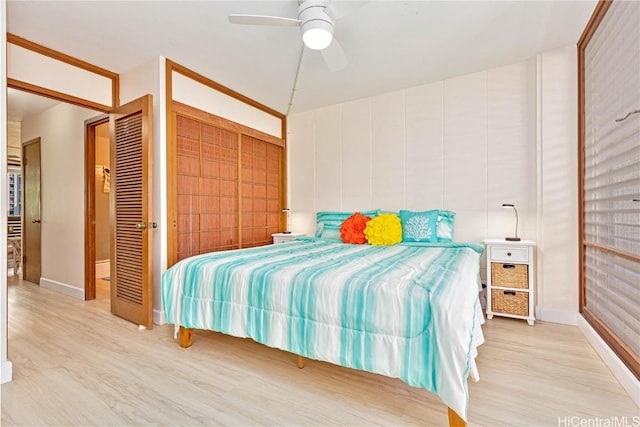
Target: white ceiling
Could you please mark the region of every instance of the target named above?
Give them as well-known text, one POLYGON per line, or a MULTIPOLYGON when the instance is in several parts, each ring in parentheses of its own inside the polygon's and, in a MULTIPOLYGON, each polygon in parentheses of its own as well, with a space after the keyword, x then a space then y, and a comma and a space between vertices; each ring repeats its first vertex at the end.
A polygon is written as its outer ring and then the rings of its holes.
MULTIPOLYGON (((346 54, 349 66, 335 73, 328 69, 319 52, 304 49, 299 81, 290 112, 299 112, 492 68, 530 58, 545 50, 576 44, 596 4, 596 0, 551 1, 359 1, 334 0, 335 7, 347 10, 347 15, 336 22, 335 36, 346 54)), ((12 1, 7 4, 7 22, 8 32, 121 74, 157 56, 164 56, 283 113, 287 113, 303 46, 298 28, 230 25, 226 19, 229 12, 297 17, 297 0, 267 1, 12 1)), ((8 110, 15 108, 10 97, 8 110)))

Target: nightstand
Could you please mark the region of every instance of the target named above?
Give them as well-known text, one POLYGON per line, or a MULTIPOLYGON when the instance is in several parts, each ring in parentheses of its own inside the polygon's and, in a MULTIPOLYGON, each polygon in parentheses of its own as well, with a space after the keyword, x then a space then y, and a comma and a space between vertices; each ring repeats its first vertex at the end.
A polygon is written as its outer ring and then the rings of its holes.
POLYGON ((507 241, 503 239, 487 239, 483 241, 486 248, 487 272, 487 306, 486 311, 488 319, 492 319, 493 315, 527 320, 529 325, 534 325, 535 279, 535 271, 534 256, 535 242, 529 240, 513 241, 507 241))
POLYGON ((278 233, 272 234, 273 240, 273 244, 277 244, 286 243, 291 241, 297 237, 305 236, 305 233, 295 233, 291 232, 293 233, 278 233))

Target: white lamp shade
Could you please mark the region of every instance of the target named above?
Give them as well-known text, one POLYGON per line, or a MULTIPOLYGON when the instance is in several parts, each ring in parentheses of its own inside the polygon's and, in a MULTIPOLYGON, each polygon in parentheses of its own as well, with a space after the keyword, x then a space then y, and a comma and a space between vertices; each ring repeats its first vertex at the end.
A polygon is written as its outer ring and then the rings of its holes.
POLYGON ((304 44, 310 49, 315 50, 321 50, 327 48, 331 43, 333 36, 333 27, 330 22, 322 20, 312 20, 303 24, 301 28, 303 40, 304 44))
POLYGON ((318 28, 314 29, 307 30, 303 35, 303 41, 307 47, 313 50, 320 50, 324 49, 329 46, 332 40, 332 36, 329 32, 324 29, 318 28))

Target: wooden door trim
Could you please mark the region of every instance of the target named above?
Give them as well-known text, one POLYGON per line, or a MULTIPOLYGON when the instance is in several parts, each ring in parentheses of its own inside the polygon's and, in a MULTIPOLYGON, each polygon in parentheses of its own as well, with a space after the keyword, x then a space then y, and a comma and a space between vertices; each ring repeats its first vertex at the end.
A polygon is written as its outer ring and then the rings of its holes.
POLYGON ((92 300, 96 298, 96 275, 95 264, 96 260, 95 251, 96 238, 95 233, 95 143, 95 130, 97 126, 109 122, 109 118, 108 114, 103 114, 96 117, 84 121, 85 131, 85 177, 84 181, 85 187, 85 222, 84 251, 85 255, 84 260, 85 271, 84 286, 84 300, 92 300))
POLYGON ((168 220, 167 229, 167 263, 166 268, 169 268, 177 262, 178 243, 177 238, 177 199, 176 195, 177 191, 177 143, 176 139, 177 131, 177 114, 172 111, 166 116, 167 120, 170 124, 166 147, 167 157, 166 179, 167 191, 167 216, 168 220))

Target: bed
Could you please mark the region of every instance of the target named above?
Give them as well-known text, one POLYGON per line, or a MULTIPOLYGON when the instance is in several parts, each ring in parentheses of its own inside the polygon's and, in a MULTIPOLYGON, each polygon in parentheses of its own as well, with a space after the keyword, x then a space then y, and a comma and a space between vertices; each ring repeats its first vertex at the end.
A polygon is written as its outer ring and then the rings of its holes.
POLYGON ((480 257, 484 248, 477 244, 451 243, 403 243, 391 246, 352 245, 318 238, 299 238, 289 243, 199 255, 180 261, 162 275, 162 301, 167 322, 174 325, 184 347, 190 345, 192 329, 212 330, 239 337, 247 337, 263 344, 309 358, 398 378, 412 386, 423 388, 439 396, 448 407, 450 424, 458 424, 466 422, 468 398, 467 377, 478 380, 475 358, 483 337, 480 325, 483 321, 478 296, 480 257))

